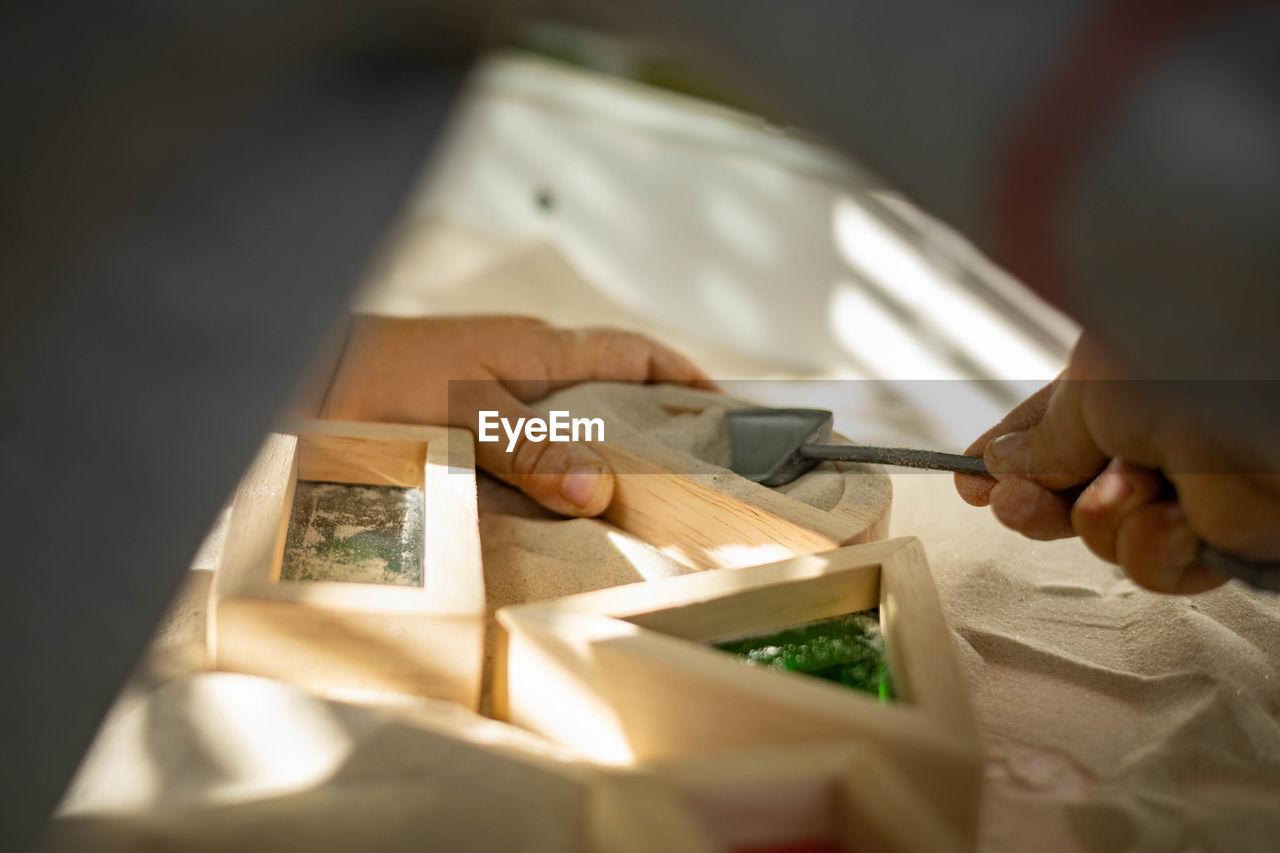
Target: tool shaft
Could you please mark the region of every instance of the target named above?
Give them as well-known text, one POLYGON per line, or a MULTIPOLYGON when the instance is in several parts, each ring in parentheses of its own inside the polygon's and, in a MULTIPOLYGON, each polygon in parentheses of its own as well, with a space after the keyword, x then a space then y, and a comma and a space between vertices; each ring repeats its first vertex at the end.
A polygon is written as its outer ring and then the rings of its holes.
POLYGON ((846 445, 807 444, 800 451, 805 458, 821 460, 861 462, 989 476, 984 460, 980 457, 917 449, 846 445))

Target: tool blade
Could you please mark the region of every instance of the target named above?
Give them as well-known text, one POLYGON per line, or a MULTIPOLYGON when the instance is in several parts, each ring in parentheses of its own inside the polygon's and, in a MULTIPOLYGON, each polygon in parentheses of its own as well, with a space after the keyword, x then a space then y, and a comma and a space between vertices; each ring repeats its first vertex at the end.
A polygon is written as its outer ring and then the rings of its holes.
POLYGON ((748 479, 771 487, 785 484, 811 469, 818 462, 802 455, 801 450, 807 443, 827 441, 831 431, 833 416, 829 410, 801 409, 748 408, 728 411, 727 418, 731 443, 731 470, 748 479))

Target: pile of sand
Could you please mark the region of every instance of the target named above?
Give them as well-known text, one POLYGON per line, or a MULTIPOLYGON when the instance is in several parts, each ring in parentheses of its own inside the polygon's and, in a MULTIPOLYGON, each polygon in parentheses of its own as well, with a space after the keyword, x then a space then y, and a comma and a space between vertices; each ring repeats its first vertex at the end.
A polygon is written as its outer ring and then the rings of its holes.
POLYGON ((1271 851, 1280 839, 1280 598, 1235 583, 1194 597, 1164 596, 1139 589, 1114 566, 1092 556, 1076 539, 1038 544, 999 526, 986 511, 967 506, 956 496, 949 475, 895 473, 895 511, 890 535, 916 535, 925 542, 933 574, 967 675, 984 747, 986 767, 981 830, 983 850, 1194 851, 1271 851))

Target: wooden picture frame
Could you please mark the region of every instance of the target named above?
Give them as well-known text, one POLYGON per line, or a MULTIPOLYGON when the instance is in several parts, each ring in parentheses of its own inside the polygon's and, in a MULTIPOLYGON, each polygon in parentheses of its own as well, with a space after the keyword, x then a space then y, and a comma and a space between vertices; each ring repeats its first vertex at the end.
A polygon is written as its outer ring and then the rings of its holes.
POLYGON ((270 435, 237 490, 208 606, 208 651, 214 668, 280 678, 340 699, 387 691, 453 700, 474 709, 479 700, 484 634, 484 587, 478 526, 472 436, 466 429, 315 420, 290 423, 288 433, 270 435), (281 563, 296 483, 299 479, 364 485, 421 487, 425 498, 422 586, 417 587, 326 581, 281 581, 281 563))
POLYGON ((506 608, 496 616, 505 633, 494 672, 494 715, 580 750, 599 762, 622 765, 723 753, 750 747, 848 739, 871 747, 904 776, 962 838, 975 837, 981 754, 966 688, 920 542, 907 538, 847 547, 760 566, 687 575, 506 608), (805 675, 750 666, 705 644, 878 606, 897 697, 892 704, 879 704, 874 697, 805 675))
POLYGON ((645 853, 654 849, 679 853, 730 853, 734 851, 800 849, 826 843, 848 850, 873 850, 882 853, 962 853, 973 848, 973 839, 966 839, 939 811, 933 803, 920 797, 910 779, 871 747, 849 740, 757 749, 602 773, 591 787, 587 824, 594 849, 621 853, 645 853))

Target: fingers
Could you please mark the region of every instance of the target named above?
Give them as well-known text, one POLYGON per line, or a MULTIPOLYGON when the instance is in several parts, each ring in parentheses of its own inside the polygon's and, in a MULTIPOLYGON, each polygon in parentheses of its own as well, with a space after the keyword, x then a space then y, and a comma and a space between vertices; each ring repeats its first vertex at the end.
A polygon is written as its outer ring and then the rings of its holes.
POLYGON ((990 507, 1000 522, 1032 539, 1049 540, 1080 535, 1091 549, 1103 559, 1120 564, 1138 585, 1160 592, 1188 594, 1210 590, 1226 581, 1195 561, 1200 542, 1178 503, 1158 501, 1164 486, 1155 472, 1115 459, 1074 502, 1066 495, 1048 490, 1025 478, 1000 480, 991 491, 990 507))
POLYGON ((1202 541, 1248 559, 1269 560, 1280 554, 1280 476, 1256 462, 1242 461, 1243 454, 1204 429, 1197 413, 1182 411, 1148 383, 1134 382, 1098 343, 1081 338, 1062 377, 1022 404, 967 451, 981 454, 997 483, 972 477, 956 477, 957 490, 971 505, 989 504, 1000 522, 1033 538, 1046 539, 1079 534, 1094 554, 1121 565, 1142 586, 1166 592, 1193 593, 1219 586, 1224 580, 1196 561, 1202 541), (1077 499, 1070 496, 1088 483, 1077 499))
MULTIPOLYGON (((450 406, 451 414, 458 408, 475 424, 475 412, 482 408, 495 409, 508 420, 534 416, 521 401, 539 398, 553 391, 584 381, 663 382, 688 385, 709 390, 718 390, 705 374, 684 356, 640 334, 606 329, 562 330, 539 323, 524 323, 514 328, 521 335, 535 336, 522 342, 520 361, 491 367, 498 382, 481 384, 473 393, 492 397, 491 405, 450 406)), ((606 461, 590 447, 582 444, 527 441, 522 434, 510 453, 504 443, 477 443, 477 462, 483 468, 519 488, 546 507, 563 514, 583 516, 598 515, 611 503, 614 479, 606 461)))
POLYGON ((1108 458, 1097 446, 1084 419, 1082 395, 1085 390, 1081 382, 1062 381, 1057 383, 1042 418, 1027 429, 1006 434, 989 443, 984 452, 984 458, 991 473, 998 479, 1014 476, 1024 477, 1049 490, 1058 491, 1086 483, 1100 472, 1108 458))
POLYGON ((1251 477, 1214 474, 1174 475, 1183 508, 1194 528, 1208 541, 1218 547, 1250 559, 1275 560, 1280 556, 1280 505, 1275 488, 1280 483, 1275 475, 1251 477))
POLYGON ((717 390, 715 385, 700 368, 679 353, 640 334, 608 329, 557 330, 564 345, 560 349, 558 369, 552 380, 553 389, 582 381, 622 381, 684 384, 709 390, 717 390))
POLYGON ((964 452, 969 455, 980 455, 992 440, 1010 432, 1025 430, 1040 422, 1048 408, 1051 398, 1062 379, 1055 378, 1016 406, 997 424, 986 431, 964 452))
MULTIPOLYGON (((997 424, 985 432, 965 450, 966 455, 980 456, 992 440, 1009 432, 1025 430, 1041 420, 1048 406, 1049 401, 1059 380, 1055 379, 1020 403, 997 424)), ((966 502, 974 506, 988 506, 990 493, 996 482, 993 478, 967 474, 956 474, 954 480, 957 491, 966 502)))
POLYGON ((1119 459, 1113 459, 1107 467, 1084 491, 1076 501, 1071 511, 1071 525, 1090 549, 1101 558, 1113 562, 1118 562, 1116 543, 1121 525, 1135 511, 1157 500, 1164 487, 1161 477, 1155 472, 1119 459))
POLYGON ((966 503, 976 507, 984 507, 989 505, 991 492, 997 482, 993 478, 970 474, 956 473, 954 477, 954 484, 957 492, 966 503))
POLYGON ((1081 495, 1072 509, 1072 525, 1092 551, 1103 559, 1120 564, 1136 583, 1154 591, 1186 594, 1204 591, 1220 585, 1226 580, 1195 562, 1200 540, 1191 527, 1181 506, 1175 502, 1158 500, 1166 488, 1157 472, 1115 458, 1081 495))
POLYGON ((487 369, 517 398, 528 401, 540 398, 554 391, 585 381, 601 381, 681 384, 712 391, 720 390, 701 369, 679 353, 640 334, 609 329, 559 329, 540 322, 517 322, 519 318, 499 318, 512 321, 500 345, 503 351, 486 358, 487 369))
POLYGON ((1013 478, 999 481, 991 491, 990 506, 998 521, 1032 539, 1049 540, 1080 535, 1091 549, 1103 558, 1121 565, 1134 581, 1145 588, 1165 593, 1190 594, 1214 589, 1226 580, 1195 561, 1200 539, 1191 528, 1181 507, 1176 503, 1156 500, 1162 493, 1161 479, 1153 472, 1116 459, 1072 504, 1070 497, 1046 489, 1027 479, 1013 478))
POLYGON ((990 506, 997 519, 1006 526, 1030 538, 1043 541, 1064 538, 1075 535, 1070 519, 1071 501, 1069 497, 1049 491, 1026 479, 1014 478, 997 482, 990 492, 990 506))
POLYGON ((1220 586, 1227 580, 1195 562, 1200 540, 1191 529, 1180 506, 1170 502, 1156 502, 1140 507, 1127 514, 1122 521, 1116 534, 1116 558, 1136 583, 1150 590, 1167 593, 1186 594, 1201 592, 1220 586))
MULTIPOLYGON (((477 441, 475 446, 478 466, 523 491, 540 504, 558 513, 575 516, 595 516, 604 511, 612 499, 614 485, 611 471, 606 461, 587 444, 529 440, 521 429, 511 445, 510 436, 501 435, 498 441, 477 441)), ((498 383, 477 384, 464 405, 450 408, 456 425, 475 429, 479 410, 494 410, 511 425, 536 415, 498 383)))

